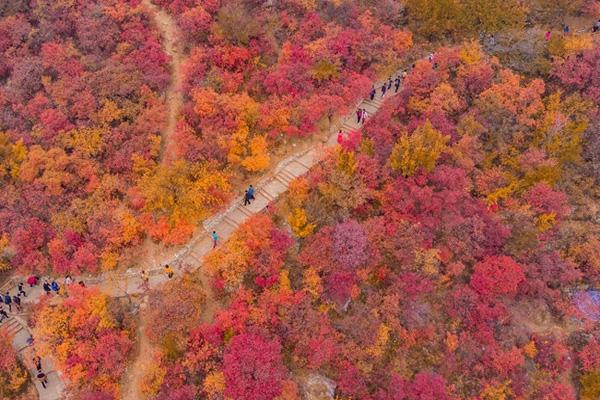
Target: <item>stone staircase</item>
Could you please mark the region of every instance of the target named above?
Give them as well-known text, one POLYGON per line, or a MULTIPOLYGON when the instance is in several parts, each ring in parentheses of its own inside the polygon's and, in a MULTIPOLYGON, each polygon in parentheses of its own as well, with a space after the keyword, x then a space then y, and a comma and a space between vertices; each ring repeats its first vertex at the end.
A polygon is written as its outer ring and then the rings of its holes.
MULTIPOLYGON (((37 372, 32 360, 35 354, 34 345, 35 341, 26 323, 19 315, 10 314, 9 318, 0 323, 0 329, 5 329, 13 339, 12 344, 23 364, 28 370, 38 393, 38 400, 60 400, 64 389, 64 384, 59 374, 54 368, 51 359, 47 358, 42 359, 42 368, 48 379, 48 383, 46 389, 40 384, 36 378, 37 372)), ((6 293, 5 289, 2 293, 6 293)))

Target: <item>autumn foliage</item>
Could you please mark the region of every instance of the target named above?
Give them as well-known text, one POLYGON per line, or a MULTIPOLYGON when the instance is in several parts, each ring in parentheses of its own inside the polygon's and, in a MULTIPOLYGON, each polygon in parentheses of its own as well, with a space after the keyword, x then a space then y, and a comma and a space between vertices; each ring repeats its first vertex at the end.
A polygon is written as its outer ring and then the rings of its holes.
POLYGON ((435 54, 436 68, 428 61, 419 61, 405 80, 401 95, 390 100, 361 130, 361 138, 355 149, 336 148, 304 178, 296 180, 275 211, 253 217, 203 260, 223 307, 211 322, 196 325, 179 357, 159 360, 164 376, 156 398, 175 399, 174 393, 201 393, 208 398, 297 399, 307 383, 306 371, 331 380, 341 398, 382 399, 557 399, 593 398, 597 392, 598 361, 596 356, 598 327, 578 314, 570 293, 580 285, 592 285, 598 280, 592 259, 582 254, 599 230, 593 223, 581 226, 574 222, 575 204, 589 202, 593 187, 583 183, 576 194, 565 189, 587 180, 581 145, 596 109, 578 95, 537 79, 527 80, 487 57, 475 43, 455 48, 443 48, 435 54))
POLYGON ((62 372, 69 383, 68 389, 76 395, 87 396, 105 396, 100 398, 114 399, 118 398, 120 380, 125 369, 128 354, 132 347, 130 336, 130 328, 124 318, 124 312, 117 300, 113 300, 96 289, 88 289, 74 286, 69 289, 69 296, 54 303, 49 299, 44 299, 36 308, 34 317, 36 344, 42 354, 50 355, 56 360, 58 369, 62 372))
POLYGON ((28 374, 18 357, 16 352, 12 345, 12 337, 4 328, 0 328, 0 349, 1 353, 0 360, 0 394, 3 398, 20 399, 19 395, 23 393, 29 378, 28 374))

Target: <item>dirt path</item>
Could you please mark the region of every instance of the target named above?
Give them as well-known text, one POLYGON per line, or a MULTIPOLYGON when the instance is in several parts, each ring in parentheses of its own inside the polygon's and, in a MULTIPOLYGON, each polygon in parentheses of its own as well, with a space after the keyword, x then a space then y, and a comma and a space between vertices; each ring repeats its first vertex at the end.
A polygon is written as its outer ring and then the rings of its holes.
POLYGON ((181 70, 181 66, 183 58, 183 52, 180 44, 180 37, 177 25, 171 16, 166 11, 151 3, 151 0, 143 0, 142 5, 151 12, 154 18, 155 22, 161 33, 163 42, 162 42, 164 51, 171 57, 171 83, 166 94, 166 104, 169 111, 167 124, 166 128, 162 131, 161 150, 160 154, 161 162, 168 158, 166 152, 169 146, 171 136, 175 130, 178 119, 183 103, 183 96, 182 87, 183 75, 181 70))
MULTIPOLYGON (((166 105, 168 109, 168 117, 167 124, 161 135, 160 162, 164 162, 170 158, 168 150, 171 143, 171 137, 175 130, 179 115, 184 102, 182 88, 183 75, 181 69, 183 54, 182 50, 178 43, 180 42, 178 28, 175 22, 169 14, 155 5, 149 0, 143 0, 142 4, 152 15, 157 26, 161 33, 163 49, 171 57, 171 82, 166 93, 166 105)), ((140 312, 140 318, 136 334, 136 347, 132 362, 123 379, 122 390, 123 400, 139 400, 143 398, 140 388, 140 384, 148 365, 153 362, 152 357, 152 347, 145 332, 144 312, 140 312)), ((144 245, 149 256, 154 258, 154 247, 148 239, 144 245)), ((141 308, 146 304, 142 303, 141 308)))
POLYGON ((143 396, 140 389, 140 383, 144 376, 147 367, 153 362, 152 357, 152 346, 145 333, 146 325, 143 309, 146 303, 144 302, 140 307, 139 317, 140 317, 136 333, 136 347, 134 351, 133 361, 130 365, 123 379, 122 388, 122 400, 142 400, 143 396))

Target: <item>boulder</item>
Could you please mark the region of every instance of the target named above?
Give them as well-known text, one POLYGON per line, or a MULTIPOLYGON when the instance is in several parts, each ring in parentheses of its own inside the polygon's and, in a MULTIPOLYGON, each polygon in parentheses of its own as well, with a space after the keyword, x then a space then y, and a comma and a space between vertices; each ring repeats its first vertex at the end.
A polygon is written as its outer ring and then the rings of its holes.
POLYGON ((334 381, 322 375, 315 373, 310 373, 300 378, 300 384, 303 400, 334 400, 336 385, 334 381))

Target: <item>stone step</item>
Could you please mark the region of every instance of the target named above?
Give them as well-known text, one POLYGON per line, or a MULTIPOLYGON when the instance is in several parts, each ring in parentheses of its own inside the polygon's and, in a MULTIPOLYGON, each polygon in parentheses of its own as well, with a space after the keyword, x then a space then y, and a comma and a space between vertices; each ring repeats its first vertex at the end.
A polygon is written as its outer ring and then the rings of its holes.
POLYGON ((272 202, 275 198, 274 196, 269 193, 265 190, 264 189, 257 192, 257 195, 259 195, 265 198, 268 202, 272 202))
POLYGON ((342 131, 346 133, 354 132, 355 131, 359 129, 359 127, 351 124, 345 123, 342 127, 342 131))
POLYGON ((247 217, 245 213, 240 210, 243 209, 243 206, 238 206, 238 207, 232 210, 227 214, 227 218, 239 225, 246 221, 247 217))
POLYGON ((293 175, 297 178, 307 173, 310 170, 305 165, 298 161, 298 159, 295 159, 290 162, 286 168, 288 172, 293 173, 290 171, 294 171, 293 175))
POLYGON ((244 206, 239 206, 238 209, 239 211, 249 217, 252 217, 250 216, 254 215, 249 209, 244 206))
POLYGON ((308 170, 313 167, 306 162, 306 155, 304 155, 300 157, 294 160, 294 161, 302 166, 308 170))
POLYGON ((226 223, 235 228, 236 228, 240 225, 228 215, 228 214, 223 216, 222 221, 226 223))
POLYGON ((371 103, 364 102, 361 106, 363 108, 367 111, 368 116, 366 117, 369 117, 376 113, 379 109, 378 107, 371 103))
POLYGON ((10 336, 13 336, 18 332, 24 329, 20 322, 13 317, 9 317, 8 321, 5 319, 0 326, 4 327, 6 329, 10 336))
POLYGON ((293 174, 289 171, 286 169, 282 169, 280 172, 280 174, 285 175, 291 181, 295 180, 297 177, 297 176, 293 174))
POLYGON ((274 178, 278 181, 282 183, 283 185, 287 187, 292 180, 287 176, 281 173, 281 170, 274 178))

